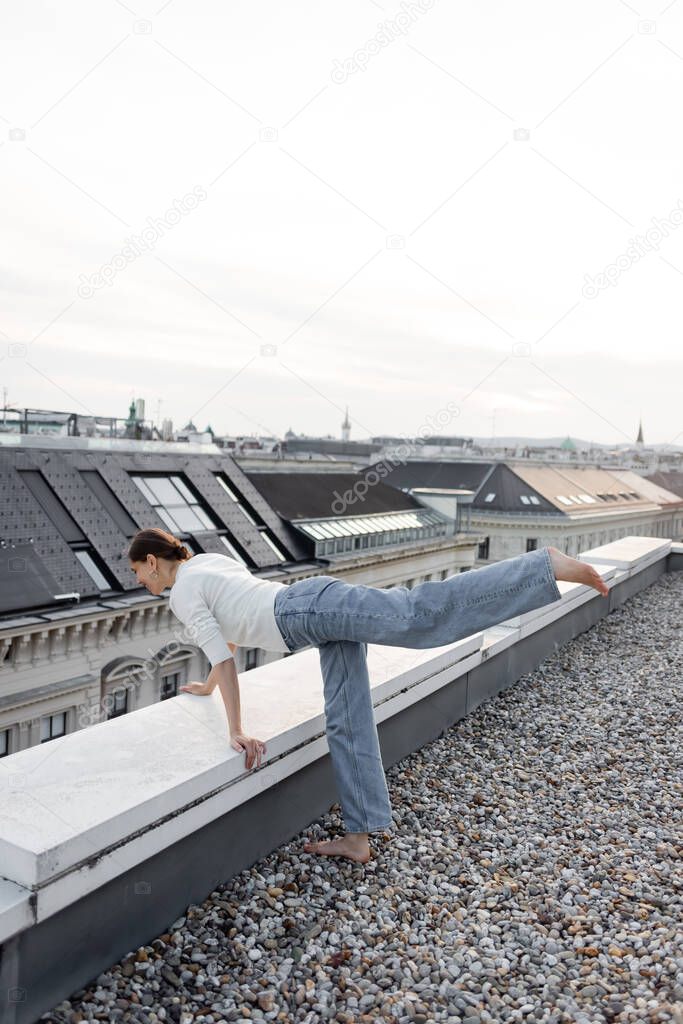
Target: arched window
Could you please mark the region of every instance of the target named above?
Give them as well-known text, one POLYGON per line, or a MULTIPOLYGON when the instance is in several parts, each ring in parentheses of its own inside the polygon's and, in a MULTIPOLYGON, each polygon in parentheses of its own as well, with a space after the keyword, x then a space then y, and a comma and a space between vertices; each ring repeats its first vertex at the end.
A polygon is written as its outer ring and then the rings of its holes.
POLYGON ((102 718, 107 719, 118 717, 136 708, 138 701, 138 692, 146 674, 150 670, 138 659, 124 656, 115 659, 104 666, 101 672, 101 682, 100 687, 102 718))
POLYGON ((182 645, 176 642, 171 642, 160 649, 155 657, 160 667, 159 672, 160 679, 159 692, 159 700, 164 700, 176 696, 179 692, 180 686, 189 681, 189 663, 196 653, 198 649, 189 645, 182 645))
POLYGON ((191 645, 174 643, 174 642, 165 645, 156 653, 155 658, 159 665, 163 667, 172 662, 179 661, 184 661, 194 657, 199 649, 191 645))

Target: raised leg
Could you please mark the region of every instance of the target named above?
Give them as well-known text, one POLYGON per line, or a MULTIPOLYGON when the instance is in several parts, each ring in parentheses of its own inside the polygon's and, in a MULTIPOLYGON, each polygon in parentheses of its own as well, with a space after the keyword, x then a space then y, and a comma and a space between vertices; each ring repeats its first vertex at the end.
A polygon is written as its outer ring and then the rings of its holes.
POLYGON ((299 642, 322 644, 333 639, 421 649, 446 645, 511 617, 556 601, 562 597, 557 586, 548 548, 543 548, 439 581, 422 582, 409 591, 406 587, 396 587, 386 590, 359 584, 349 584, 329 576, 320 580, 320 591, 307 596, 304 610, 297 611, 296 603, 285 612, 286 626, 299 642))

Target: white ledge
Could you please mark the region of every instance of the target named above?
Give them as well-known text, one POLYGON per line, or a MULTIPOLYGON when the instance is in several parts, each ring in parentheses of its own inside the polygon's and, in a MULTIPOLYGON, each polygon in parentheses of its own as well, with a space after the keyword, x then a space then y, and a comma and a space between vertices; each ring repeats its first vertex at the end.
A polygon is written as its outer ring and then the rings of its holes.
MULTIPOLYGON (((244 754, 229 747, 226 715, 218 688, 208 698, 185 694, 6 757, 0 763, 0 910, 0 942, 36 921, 41 921, 326 754, 324 699, 316 647, 245 673, 240 681, 244 730, 266 741, 268 751, 260 769, 245 771, 244 754)), ((588 601, 607 600, 585 585, 560 583, 561 600, 449 645, 421 650, 368 644, 368 662, 376 720, 380 723, 463 675, 476 666, 588 601)), ((672 541, 630 537, 583 554, 582 558, 595 565, 610 587, 668 555, 672 541)))
POLYGON ((578 556, 580 560, 589 562, 593 564, 611 564, 622 570, 633 571, 639 571, 651 564, 668 555, 672 547, 672 541, 667 539, 633 536, 628 536, 619 540, 590 550, 578 556))

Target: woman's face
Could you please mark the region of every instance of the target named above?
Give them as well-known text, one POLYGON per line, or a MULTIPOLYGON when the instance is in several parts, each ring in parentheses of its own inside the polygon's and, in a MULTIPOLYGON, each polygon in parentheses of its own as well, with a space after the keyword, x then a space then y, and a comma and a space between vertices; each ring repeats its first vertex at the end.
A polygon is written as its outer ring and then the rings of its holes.
POLYGON ((153 594, 157 596, 160 595, 167 585, 162 573, 162 567, 159 562, 153 555, 149 555, 147 561, 141 562, 130 562, 131 571, 135 573, 138 584, 147 588, 153 594), (153 575, 156 571, 157 575, 153 575))

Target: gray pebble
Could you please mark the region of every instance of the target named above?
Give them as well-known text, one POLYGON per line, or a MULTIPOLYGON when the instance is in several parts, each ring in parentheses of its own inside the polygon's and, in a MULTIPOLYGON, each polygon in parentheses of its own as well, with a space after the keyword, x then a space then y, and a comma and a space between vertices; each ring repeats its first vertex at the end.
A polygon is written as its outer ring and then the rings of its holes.
MULTIPOLYGON (((218 887, 201 905, 192 905, 158 938, 107 970, 44 1018, 69 1024, 73 1013, 90 1022, 95 1012, 112 1020, 174 1024, 249 1020, 269 1024, 282 1012, 293 1022, 355 1024, 363 1012, 377 1022, 387 1017, 410 1024, 652 1024, 652 1008, 683 1001, 683 959, 680 943, 683 897, 675 881, 681 868, 679 708, 683 702, 683 635, 680 612, 683 601, 683 573, 669 573, 543 660, 540 666, 386 772, 397 826, 390 842, 376 839, 374 860, 363 866, 301 854, 301 835, 218 887)), ((338 807, 304 833, 324 836, 339 825, 338 807)))

